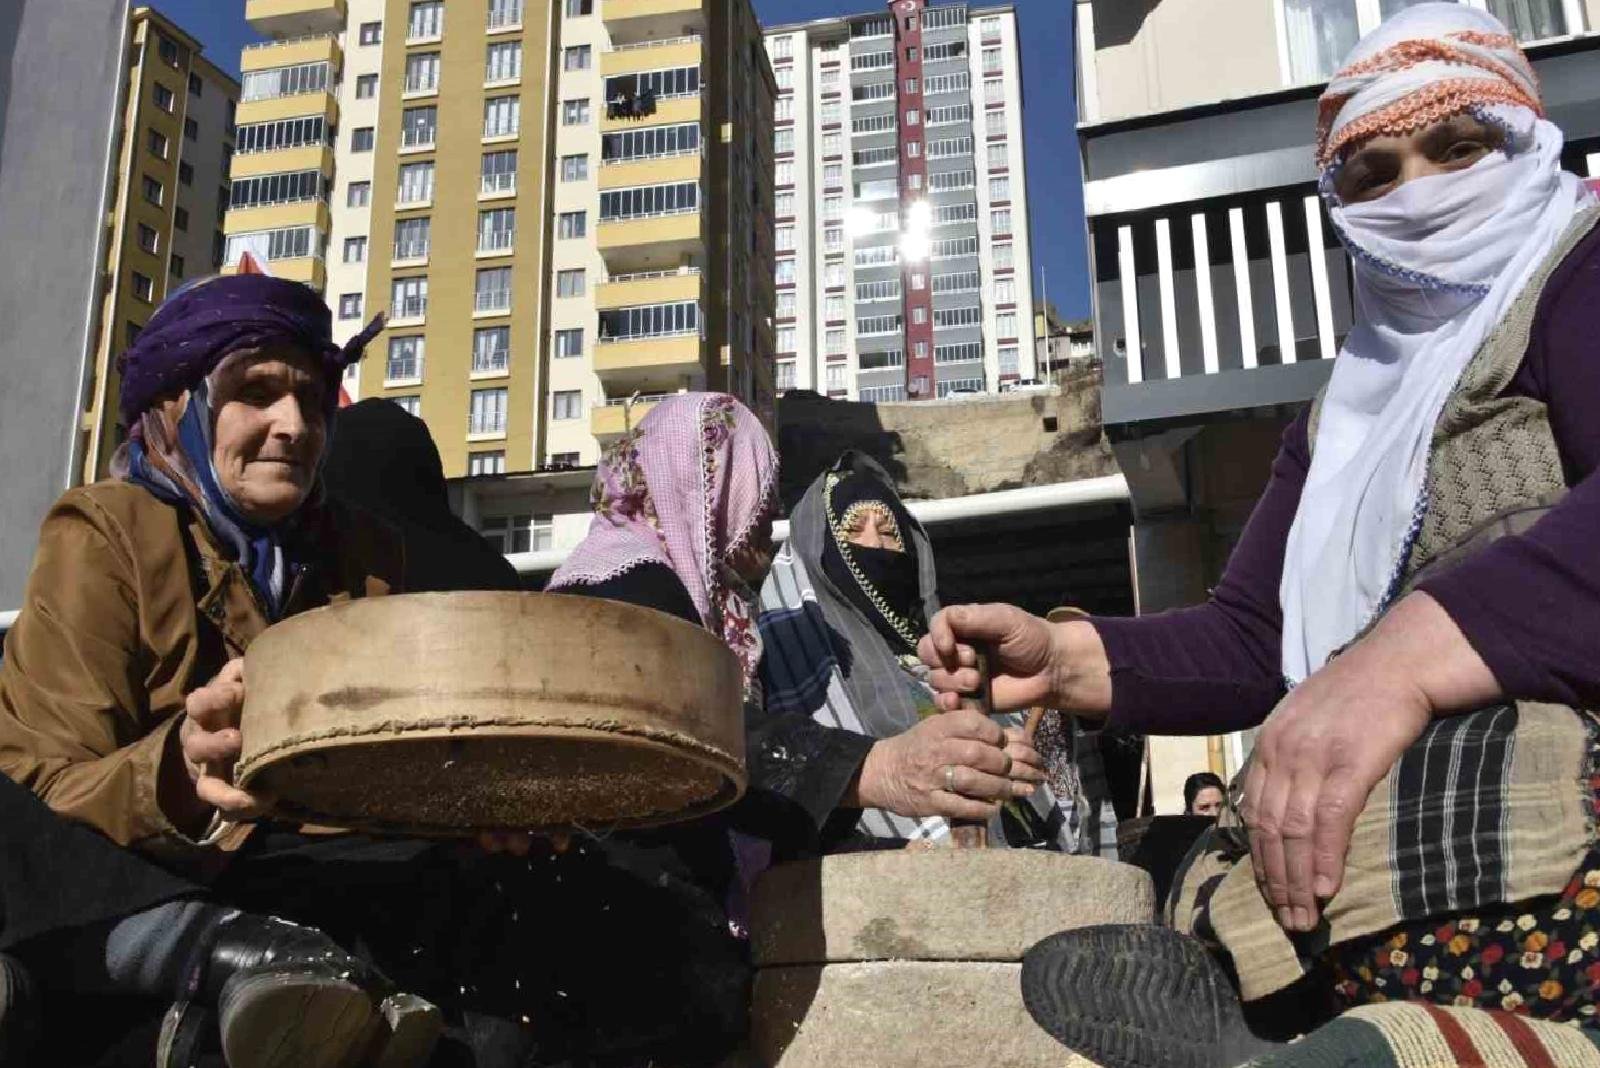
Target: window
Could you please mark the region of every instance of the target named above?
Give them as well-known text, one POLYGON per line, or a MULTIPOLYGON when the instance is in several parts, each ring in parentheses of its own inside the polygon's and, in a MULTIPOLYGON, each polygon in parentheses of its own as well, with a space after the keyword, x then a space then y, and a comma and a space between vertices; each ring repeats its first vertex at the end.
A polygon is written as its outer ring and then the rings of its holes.
POLYGON ((828 189, 834 189, 842 187, 843 181, 843 163, 826 163, 823 167, 823 186, 828 189))
POLYGON ((360 319, 362 312, 362 306, 363 298, 361 293, 346 293, 339 296, 339 318, 343 320, 360 319))
POLYGON ((858 135, 885 132, 893 132, 896 128, 896 122, 894 114, 871 115, 852 118, 852 133, 858 135))
POLYGON ((795 327, 791 325, 777 327, 775 333, 775 350, 781 354, 790 354, 795 352, 797 331, 795 327))
POLYGON ((1014 304, 1016 300, 1016 284, 1014 279, 1008 278, 1006 279, 997 279, 994 284, 993 297, 996 304, 1014 304))
POLYGON ((1019 354, 1017 345, 1003 345, 998 347, 998 356, 999 374, 1003 376, 1008 375, 1017 375, 1019 371, 1019 354))
POLYGON ((155 255, 158 250, 158 234, 155 229, 143 223, 138 223, 136 229, 136 239, 138 247, 148 254, 155 255))
POLYGON ((233 180, 227 206, 242 208, 319 199, 325 196, 327 181, 318 170, 270 174, 233 180))
MULTIPOLYGON (((154 82, 153 98, 157 107, 164 112, 172 114, 175 108, 175 94, 171 89, 159 82, 154 82)), ((327 65, 323 64, 324 70, 327 65)))
POLYGON ((781 225, 774 228, 774 249, 780 252, 793 251, 795 238, 795 228, 791 225, 781 225))
POLYGON ((198 74, 191 72, 188 77, 188 89, 190 94, 198 98, 203 96, 203 82, 198 74))
POLYGON ((897 333, 902 330, 902 315, 896 315, 873 316, 858 318, 856 322, 856 332, 858 336, 868 336, 876 334, 897 333))
POLYGON ((955 204, 938 205, 935 210, 934 223, 938 226, 975 222, 977 218, 977 204, 971 200, 955 204))
POLYGON ((796 304, 796 294, 792 291, 784 291, 776 294, 775 317, 779 319, 791 319, 795 316, 796 304))
POLYGON ((974 256, 978 255, 978 240, 975 236, 943 240, 933 242, 931 250, 931 258, 936 259, 974 256))
POLYGON ((243 75, 240 100, 245 102, 325 91, 329 82, 329 65, 326 60, 248 72, 243 75))
POLYGON ((429 93, 437 92, 439 85, 441 66, 441 54, 437 52, 412 53, 406 57, 404 92, 408 94, 429 93))
POLYGON ((517 151, 513 149, 486 153, 482 156, 480 172, 482 193, 493 193, 514 192, 516 183, 517 151))
POLYGON ((820 109, 820 116, 822 124, 826 126, 838 125, 842 118, 842 103, 836 100, 822 102, 820 109))
POLYGON ((903 92, 908 95, 915 95, 918 91, 918 80, 915 78, 909 78, 904 80, 903 87, 903 92))
POLYGON ((586 211, 560 213, 558 217, 558 239, 571 239, 585 237, 587 232, 586 217, 586 211))
POLYGON ((590 117, 590 108, 588 98, 564 100, 562 106, 562 123, 567 126, 588 124, 590 117))
POLYGON ((176 43, 158 35, 157 37, 159 57, 170 66, 177 67, 180 61, 178 48, 176 43))
POLYGON ((377 44, 381 42, 381 22, 374 21, 362 23, 359 28, 359 44, 364 46, 377 44))
POLYGON ((774 276, 776 285, 791 285, 795 283, 796 277, 796 261, 792 258, 781 258, 776 261, 774 276))
POLYGON ((198 123, 193 117, 186 117, 184 121, 184 136, 186 140, 195 141, 198 137, 198 123))
POLYGON ((928 126, 961 122, 970 122, 972 114, 970 102, 962 104, 928 109, 927 120, 928 126))
POLYGON ((853 165, 859 167, 886 164, 893 164, 897 162, 897 149, 893 145, 876 148, 857 150, 852 153, 853 165))
MULTIPOLYGON (((522 66, 522 50, 520 41, 489 43, 486 54, 485 82, 500 82, 513 81, 520 78, 522 66)), ((582 49, 586 54, 590 46, 584 45, 582 49)), ((574 49, 568 49, 568 62, 574 49)))
POLYGON ((355 89, 356 99, 370 99, 375 97, 378 81, 378 74, 364 74, 357 77, 355 89))
POLYGON ((431 202, 434 190, 435 164, 431 161, 401 164, 399 171, 397 202, 405 205, 425 204, 431 202))
POLYGON ((583 350, 584 329, 580 328, 569 328, 555 331, 555 358, 572 358, 582 356, 583 350))
POLYGON ((899 279, 891 279, 869 282, 857 282, 856 287, 856 301, 860 303, 889 300, 899 300, 901 296, 901 287, 899 279))
POLYGON ((935 363, 941 364, 980 361, 983 354, 981 342, 963 342, 944 345, 936 345, 934 355, 935 363))
POLYGON ((699 210, 699 185, 697 181, 684 182, 602 191, 600 195, 600 221, 679 214, 699 210))
POLYGON ((515 231, 515 208, 507 207, 483 211, 479 213, 478 222, 477 251, 507 251, 514 245, 515 231))
POLYGON ((954 272, 935 275, 933 279, 933 292, 936 294, 962 292, 975 292, 980 289, 981 277, 977 271, 971 272, 954 272))
POLYGON ((438 37, 442 35, 444 12, 443 0, 416 0, 411 4, 408 28, 408 40, 418 40, 438 37))
POLYGON ((315 116, 243 125, 236 130, 237 152, 250 153, 285 148, 325 144, 327 132, 323 116, 315 116))
POLYGON ((846 316, 845 299, 843 294, 829 294, 825 296, 824 311, 825 320, 831 322, 843 321, 846 316))
POLYGON ((489 0, 487 15, 487 29, 492 30, 514 27, 521 24, 523 16, 523 0, 489 0))
POLYGON ((846 279, 845 268, 842 261, 835 260, 825 264, 824 271, 824 282, 825 288, 835 288, 844 286, 846 279))
POLYGON ((698 152, 700 145, 700 127, 698 123, 679 124, 647 127, 634 130, 604 134, 602 138, 602 161, 607 163, 691 154, 698 152))
POLYGON ((770 60, 787 60, 793 57, 794 38, 790 36, 782 36, 773 38, 767 42, 770 60))
MULTIPOLYGON (((1489 0, 1488 7, 1521 41, 1541 40, 1578 31, 1582 27, 1568 27, 1561 0, 1489 0)), ((1392 0, 1386 0, 1382 14, 1386 19, 1393 12, 1389 9, 1410 5, 1404 2, 1396 3, 1392 0)))
POLYGON ((1357 0, 1283 0, 1283 12, 1289 51, 1290 80, 1296 84, 1321 81, 1330 76, 1361 35, 1357 14, 1357 0))
POLYGON ((548 466, 556 468, 573 468, 578 466, 580 459, 580 453, 575 451, 568 451, 564 452, 552 453, 549 455, 548 466))
POLYGON ((934 328, 954 328, 980 326, 982 321, 981 307, 974 306, 934 309, 934 328))
POLYGON ((975 182, 975 173, 971 170, 937 172, 929 175, 929 188, 935 191, 945 191, 974 188, 975 182))
POLYGON ((160 159, 166 160, 169 150, 169 141, 165 135, 154 129, 147 129, 147 146, 150 153, 160 159))
POLYGON ((561 181, 577 181, 586 180, 588 176, 588 154, 575 154, 561 157, 561 181))
POLYGON ((992 266, 997 270, 1014 268, 1014 248, 1010 242, 995 243, 992 248, 992 266))
POLYGON ((841 226, 829 226, 824 228, 823 236, 825 252, 842 252, 844 245, 844 232, 841 226))
POLYGON ((963 71, 958 73, 930 76, 924 79, 923 95, 935 95, 944 93, 967 92, 970 88, 970 76, 968 72, 963 71))
POLYGON ((311 255, 315 235, 314 228, 308 225, 297 226, 235 234, 227 237, 223 257, 225 263, 236 263, 247 250, 258 259, 268 261, 306 257, 311 255))
POLYGON ((181 185, 192 186, 194 177, 194 170, 192 165, 187 161, 180 161, 178 168, 178 177, 181 185))
POLYGON ((793 89, 793 68, 788 65, 774 68, 774 79, 779 92, 786 92, 793 89))
MULTIPOLYGON (((505 473, 505 453, 501 451, 469 452, 468 473, 469 477, 475 477, 501 475, 505 473)), ((497 519, 489 519, 488 523, 495 523, 497 519)))
POLYGON ((1002 49, 995 46, 995 48, 983 48, 982 53, 982 69, 984 74, 999 74, 1003 71, 1002 49))
POLYGON ((386 381, 404 381, 421 379, 423 371, 425 340, 422 336, 392 337, 389 344, 385 375, 386 381))
POLYGON ((1003 169, 1008 167, 1008 145, 1004 140, 987 144, 987 164, 990 169, 1003 169))
POLYGON ((388 399, 414 418, 420 418, 420 396, 414 395, 391 397, 388 399))
POLYGON ((1014 338, 1018 336, 1017 327, 1017 317, 1015 312, 1003 312, 995 315, 996 335, 1001 338, 1014 338))
POLYGON ((480 269, 476 272, 475 283, 475 311, 508 311, 511 303, 511 267, 497 267, 480 269))
POLYGON ((490 373, 507 371, 509 363, 510 327, 506 325, 474 329, 472 369, 472 373, 490 373))
POLYGON ((142 191, 144 199, 152 205, 160 206, 164 198, 164 189, 161 182, 145 174, 142 178, 142 191))
POLYGON ((1002 109, 988 111, 985 116, 985 127, 987 136, 1004 136, 1006 132, 1007 119, 1006 112, 1002 109))
POLYGON ((592 68, 592 47, 587 44, 565 47, 563 55, 563 69, 567 71, 586 70, 592 68))
POLYGON ((407 148, 431 147, 435 144, 437 124, 437 107, 429 106, 406 108, 402 114, 402 147, 407 148))
POLYGON ((553 545, 553 519, 548 516, 518 515, 485 517, 480 528, 480 533, 501 553, 512 553, 549 550, 553 545))
POLYGON ((924 51, 924 61, 931 62, 961 58, 967 55, 967 42, 960 39, 943 43, 928 45, 924 51))
POLYGON ((924 325, 927 321, 927 316, 928 308, 921 306, 917 306, 912 309, 912 323, 915 325, 924 325))
POLYGON ((576 269, 564 269, 557 272, 557 298, 581 297, 586 293, 586 273, 583 268, 576 269))
POLYGON ((357 127, 352 132, 351 152, 361 153, 372 152, 375 141, 375 129, 371 127, 357 127))
POLYGON ((825 353, 830 356, 845 354, 847 347, 846 332, 845 328, 832 328, 825 331, 825 353))
POLYGON ((887 68, 895 66, 895 54, 893 50, 876 51, 852 54, 850 65, 852 71, 861 71, 887 68))
POLYGON ((859 389, 859 400, 868 403, 898 402, 906 399, 905 387, 900 384, 890 386, 879 386, 863 387, 859 389))
POLYGON ((824 92, 837 92, 839 87, 840 73, 837 66, 821 70, 819 78, 819 87, 824 92))
POLYGON ((969 391, 984 392, 984 379, 977 377, 970 377, 938 382, 937 387, 937 396, 943 398, 957 391, 969 391))
POLYGON ((844 209, 844 197, 837 195, 824 196, 822 216, 825 221, 837 221, 843 219, 844 209))
POLYGON ((174 253, 170 258, 169 268, 169 272, 174 279, 183 279, 185 275, 185 260, 183 256, 174 253))
POLYGON ((852 86, 852 100, 858 102, 890 99, 895 96, 895 84, 893 80, 852 86))
POLYGON ((593 0, 566 0, 565 13, 567 17, 578 17, 592 14, 593 6, 593 0))
POLYGON ((511 136, 518 133, 520 122, 520 99, 515 96, 493 97, 485 101, 483 137, 511 136))
POLYGON ((475 390, 471 391, 469 414, 469 434, 504 434, 506 425, 507 388, 501 387, 491 389, 475 390))
POLYGON ((391 284, 391 316, 397 320, 419 319, 425 317, 428 303, 428 279, 420 276, 393 280, 391 284))
POLYGON ((821 139, 821 151, 824 156, 841 156, 843 149, 843 141, 841 133, 837 132, 824 133, 821 139))
POLYGON ((906 142, 906 153, 909 158, 919 158, 922 154, 922 142, 915 140, 906 142))
POLYGON ((797 384, 796 367, 794 361, 781 361, 776 364, 775 388, 781 391, 795 388, 797 384))
MULTIPOLYGON (((347 207, 356 208, 369 206, 370 201, 371 181, 351 181, 347 188, 347 207)), ((405 168, 402 168, 402 199, 404 199, 404 184, 403 180, 405 168)))
POLYGON ((774 165, 774 184, 779 187, 790 186, 794 184, 793 176, 794 172, 794 165, 792 161, 776 161, 774 165))
POLYGON ((793 154, 795 145, 795 131, 791 128, 782 128, 774 131, 774 152, 778 154, 793 154))
POLYGON ((608 104, 608 118, 643 117, 653 113, 651 94, 657 100, 693 96, 700 92, 700 67, 697 65, 660 69, 633 74, 617 75, 605 78, 604 97, 608 104))
POLYGON ((601 311, 599 318, 601 342, 699 333, 699 307, 696 301, 684 301, 601 311))
POLYGON ((910 273, 910 288, 914 291, 923 291, 926 287, 926 273, 919 271, 910 273))
POLYGON ((792 121, 794 116, 794 97, 785 95, 774 102, 774 121, 779 122, 792 121))
POLYGON ((921 116, 920 109, 907 109, 905 113, 905 121, 906 125, 911 126, 919 125, 921 121, 921 116))
POLYGON ((1008 208, 991 210, 991 230, 993 234, 999 235, 1010 234, 1012 230, 1011 210, 1008 208))
POLYGON ((364 262, 366 258, 367 240, 365 236, 345 238, 343 249, 343 263, 357 263, 364 262))
POLYGON ((795 194, 791 191, 774 194, 774 217, 779 218, 789 218, 795 215, 795 194))
POLYGON ((395 222, 394 232, 395 236, 393 255, 394 260, 413 260, 426 258, 429 253, 431 226, 431 220, 427 217, 400 219, 395 222))
POLYGON ((578 390, 561 390, 552 392, 552 420, 568 420, 582 418, 582 393, 578 390))
POLYGON ((1009 177, 996 177, 989 180, 989 197, 992 202, 1004 202, 1010 200, 1010 184, 1009 177))
POLYGON ((899 349, 893 349, 874 352, 863 352, 859 354, 858 361, 861 370, 866 371, 889 369, 904 366, 903 352, 899 349))

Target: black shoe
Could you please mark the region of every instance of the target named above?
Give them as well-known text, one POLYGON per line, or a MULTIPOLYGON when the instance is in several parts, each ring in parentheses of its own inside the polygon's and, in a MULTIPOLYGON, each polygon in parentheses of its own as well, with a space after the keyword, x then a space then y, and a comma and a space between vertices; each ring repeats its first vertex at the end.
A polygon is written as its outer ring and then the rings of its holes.
POLYGON ((38 998, 31 976, 23 965, 13 957, 0 953, 0 1064, 10 1068, 24 1068, 28 1065, 37 1040, 40 1023, 38 998))
POLYGON ((1021 983, 1024 1001, 1034 1020, 1063 1045, 1105 1068, 1231 1068, 1279 1047, 1252 1034, 1244 1020, 1240 999, 1220 966, 1199 942, 1163 927, 1148 925, 1108 925, 1063 932, 1041 941, 1024 954, 1021 983))
POLYGON ((161 1032, 160 1068, 185 1068, 202 1061, 214 1041, 232 1068, 356 1068, 359 1064, 386 1068, 417 1068, 425 1063, 442 1028, 439 1010, 420 998, 397 991, 379 971, 346 952, 319 930, 268 917, 240 914, 220 924, 199 967, 195 969, 187 996, 173 1007, 161 1032))

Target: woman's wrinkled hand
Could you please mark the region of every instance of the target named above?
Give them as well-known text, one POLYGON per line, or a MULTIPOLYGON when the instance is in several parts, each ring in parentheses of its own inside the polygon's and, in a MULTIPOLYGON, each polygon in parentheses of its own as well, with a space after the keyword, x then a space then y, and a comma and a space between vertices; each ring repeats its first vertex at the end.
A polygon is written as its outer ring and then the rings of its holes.
POLYGON ((257 818, 270 807, 270 799, 241 790, 233 785, 233 772, 241 751, 242 738, 239 726, 245 693, 244 659, 236 658, 229 661, 209 683, 191 692, 186 698, 184 719, 179 728, 179 742, 185 766, 199 801, 216 810, 226 819, 237 821, 257 818))
POLYGON ((928 681, 938 693, 938 707, 947 711, 960 707, 964 695, 976 692, 982 683, 977 667, 977 647, 987 651, 994 710, 1003 712, 1035 707, 1058 708, 1089 716, 1104 715, 1110 708, 1110 681, 1104 650, 1093 624, 1080 620, 1054 624, 1008 604, 974 604, 948 607, 937 613, 919 644, 919 656, 932 670, 928 681))
POLYGON ((1019 732, 1007 732, 988 717, 970 709, 927 717, 905 733, 875 742, 861 768, 853 803, 863 807, 879 808, 907 817, 941 816, 952 819, 987 820, 1004 801, 1029 796, 1044 777, 1040 756, 1019 732))

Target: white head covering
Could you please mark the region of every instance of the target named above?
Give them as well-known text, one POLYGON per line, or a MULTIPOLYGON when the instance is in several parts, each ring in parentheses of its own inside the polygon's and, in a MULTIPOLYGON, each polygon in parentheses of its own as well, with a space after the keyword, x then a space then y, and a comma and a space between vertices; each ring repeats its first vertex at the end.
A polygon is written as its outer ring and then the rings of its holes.
POLYGON ((1410 7, 1361 41, 1323 98, 1319 149, 1326 162, 1322 196, 1354 264, 1356 320, 1333 369, 1317 428, 1311 466, 1288 542, 1280 591, 1283 614, 1283 671, 1291 684, 1302 681, 1365 628, 1391 601, 1425 510, 1425 484, 1432 434, 1445 402, 1466 365, 1590 197, 1578 179, 1559 168, 1564 136, 1542 116, 1531 69, 1504 27, 1486 12, 1451 2, 1410 7), (1408 133, 1465 110, 1506 129, 1507 145, 1463 171, 1412 180, 1373 202, 1338 204, 1331 178, 1345 148, 1371 135, 1408 133))

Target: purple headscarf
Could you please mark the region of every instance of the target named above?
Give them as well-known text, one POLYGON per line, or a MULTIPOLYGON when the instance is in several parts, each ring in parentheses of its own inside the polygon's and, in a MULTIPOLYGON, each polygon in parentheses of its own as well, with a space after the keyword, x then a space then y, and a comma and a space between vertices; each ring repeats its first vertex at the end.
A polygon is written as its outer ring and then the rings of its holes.
POLYGON ((328 376, 328 416, 336 408, 339 378, 344 368, 356 359, 384 324, 381 315, 341 348, 331 340, 331 312, 316 291, 300 283, 258 274, 243 274, 210 279, 179 291, 159 307, 133 345, 119 357, 121 418, 132 434, 136 434, 140 416, 160 397, 195 387, 231 352, 243 349, 290 343, 319 357, 328 376))

